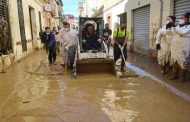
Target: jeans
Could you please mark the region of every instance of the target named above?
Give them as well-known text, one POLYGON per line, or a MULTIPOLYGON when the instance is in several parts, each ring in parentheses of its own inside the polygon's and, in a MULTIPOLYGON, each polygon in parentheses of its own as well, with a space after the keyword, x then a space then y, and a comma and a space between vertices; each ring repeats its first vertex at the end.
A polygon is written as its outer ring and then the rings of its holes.
POLYGON ((54 63, 56 60, 56 46, 55 45, 48 48, 48 50, 49 54, 48 52, 48 59, 50 64, 54 63))

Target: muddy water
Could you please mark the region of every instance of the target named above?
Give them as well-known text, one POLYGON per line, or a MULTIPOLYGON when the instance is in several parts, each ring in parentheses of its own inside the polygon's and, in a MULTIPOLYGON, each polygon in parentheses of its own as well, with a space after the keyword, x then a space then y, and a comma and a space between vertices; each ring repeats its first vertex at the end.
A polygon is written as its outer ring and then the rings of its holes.
POLYGON ((157 77, 163 81, 169 84, 182 91, 186 93, 190 96, 190 89, 189 91, 190 85, 190 75, 189 78, 187 76, 187 81, 182 83, 177 80, 179 79, 173 80, 169 80, 170 75, 171 77, 170 73, 168 73, 165 75, 163 75, 161 74, 159 66, 155 58, 154 60, 149 58, 144 55, 139 54, 135 54, 129 53, 128 60, 130 63, 144 70, 152 75, 156 76, 157 77))
POLYGON ((41 53, 32 54, 32 56, 25 59, 20 63, 8 70, 6 74, 0 74, 0 122, 137 122, 167 122, 188 122, 190 119, 190 103, 182 98, 177 96, 158 83, 145 77, 131 77, 119 79, 109 74, 80 74, 75 80, 58 65, 48 66, 43 55, 42 51, 41 53))

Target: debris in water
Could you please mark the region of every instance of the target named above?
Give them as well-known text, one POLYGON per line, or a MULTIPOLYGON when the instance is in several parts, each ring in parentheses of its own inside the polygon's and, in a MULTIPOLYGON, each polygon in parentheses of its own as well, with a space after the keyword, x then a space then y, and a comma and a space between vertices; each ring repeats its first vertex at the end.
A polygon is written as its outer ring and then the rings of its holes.
POLYGON ((24 104, 29 103, 31 102, 29 101, 23 101, 24 104))

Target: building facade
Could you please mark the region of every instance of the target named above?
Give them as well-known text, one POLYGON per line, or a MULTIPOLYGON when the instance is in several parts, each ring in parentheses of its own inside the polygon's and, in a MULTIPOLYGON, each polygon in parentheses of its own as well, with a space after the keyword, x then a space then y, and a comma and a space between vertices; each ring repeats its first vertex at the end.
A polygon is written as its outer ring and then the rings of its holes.
POLYGON ((39 35, 40 30, 45 27, 48 26, 52 28, 55 27, 59 27, 61 23, 60 20, 61 13, 63 4, 60 0, 0 0, 0 29, 2 30, 0 34, 3 38, 0 39, 0 72, 4 64, 5 69, 6 68, 13 63, 23 58, 35 50, 41 48, 42 44, 39 35), (15 59, 10 59, 13 58, 15 59))
POLYGON ((95 10, 99 9, 97 8, 100 0, 80 0, 78 3, 79 16, 84 17, 90 17, 93 15, 91 14, 95 14, 93 13, 97 11, 95 10))
POLYGON ((105 23, 109 23, 112 29, 113 29, 117 28, 121 20, 125 20, 127 23, 127 27, 130 32, 130 40, 129 44, 133 51, 133 48, 135 52, 139 52, 144 54, 148 54, 152 56, 156 56, 155 46, 156 34, 159 28, 163 25, 164 25, 166 20, 167 16, 172 15, 176 16, 178 19, 181 14, 186 12, 190 12, 190 1, 188 0, 99 0, 97 8, 98 8, 96 12, 91 16, 94 17, 103 17, 105 23))

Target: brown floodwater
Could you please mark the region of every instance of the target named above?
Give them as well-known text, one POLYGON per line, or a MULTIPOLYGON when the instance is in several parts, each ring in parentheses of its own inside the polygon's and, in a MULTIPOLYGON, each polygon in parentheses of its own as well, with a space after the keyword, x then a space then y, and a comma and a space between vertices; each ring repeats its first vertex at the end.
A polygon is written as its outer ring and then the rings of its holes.
POLYGON ((59 65, 59 59, 57 65, 48 66, 44 52, 40 51, 35 53, 24 59, 20 63, 13 66, 4 74, 0 74, 0 122, 186 122, 190 121, 190 102, 174 94, 164 86, 146 77, 130 77, 118 78, 110 74, 105 73, 97 74, 79 74, 75 79, 59 65))

